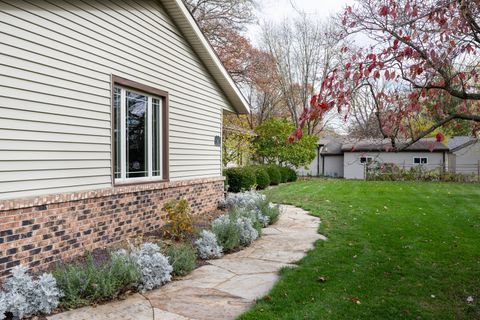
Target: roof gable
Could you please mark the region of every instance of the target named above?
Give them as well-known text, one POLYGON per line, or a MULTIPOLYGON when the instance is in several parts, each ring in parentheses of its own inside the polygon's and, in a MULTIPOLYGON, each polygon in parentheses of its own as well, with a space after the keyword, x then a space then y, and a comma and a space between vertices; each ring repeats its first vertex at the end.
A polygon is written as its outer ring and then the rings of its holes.
POLYGON ((233 106, 237 113, 246 114, 250 112, 249 105, 229 74, 223 65, 212 47, 200 29, 197 23, 189 11, 181 0, 160 0, 169 15, 180 30, 185 38, 190 44, 195 52, 199 57, 233 106))
POLYGON ((466 147, 475 143, 479 140, 473 137, 465 136, 456 136, 449 139, 448 145, 451 151, 455 152, 466 147))

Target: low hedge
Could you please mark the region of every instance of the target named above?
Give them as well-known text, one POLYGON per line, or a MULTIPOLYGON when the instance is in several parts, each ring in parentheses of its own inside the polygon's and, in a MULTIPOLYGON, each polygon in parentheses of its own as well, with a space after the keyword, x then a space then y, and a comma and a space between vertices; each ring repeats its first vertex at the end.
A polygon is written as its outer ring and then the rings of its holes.
POLYGON ((229 168, 224 170, 224 175, 226 178, 226 185, 229 187, 227 191, 236 193, 252 189, 256 185, 258 189, 264 189, 271 185, 277 185, 281 183, 292 182, 297 181, 297 173, 292 169, 287 167, 283 167, 273 164, 268 165, 259 165, 243 167, 229 168))
POLYGON ((287 176, 287 182, 293 182, 297 181, 298 177, 298 176, 295 170, 287 167, 286 169, 285 167, 285 172, 287 176))
POLYGON ((269 165, 265 167, 265 168, 270 178, 270 185, 277 185, 281 183, 282 182, 282 178, 281 173, 278 166, 276 165, 269 165))
POLYGON ((281 183, 287 183, 289 179, 290 173, 289 169, 285 167, 278 167, 279 170, 281 175, 281 183))
POLYGON ((228 181, 228 191, 236 193, 245 190, 250 190, 256 183, 256 174, 255 170, 251 167, 239 167, 235 168, 229 168, 223 171, 228 181))
POLYGON ((255 171, 256 176, 256 180, 257 188, 259 189, 263 189, 267 188, 270 184, 271 182, 269 174, 263 166, 254 166, 253 168, 255 171))

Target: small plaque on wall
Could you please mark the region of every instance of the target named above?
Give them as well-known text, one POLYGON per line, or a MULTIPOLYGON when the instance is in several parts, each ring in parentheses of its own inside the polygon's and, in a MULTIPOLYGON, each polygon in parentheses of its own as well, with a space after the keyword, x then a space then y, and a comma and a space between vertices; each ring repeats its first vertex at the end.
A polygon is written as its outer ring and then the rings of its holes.
POLYGON ((219 136, 215 136, 214 141, 215 146, 221 146, 221 137, 219 136))

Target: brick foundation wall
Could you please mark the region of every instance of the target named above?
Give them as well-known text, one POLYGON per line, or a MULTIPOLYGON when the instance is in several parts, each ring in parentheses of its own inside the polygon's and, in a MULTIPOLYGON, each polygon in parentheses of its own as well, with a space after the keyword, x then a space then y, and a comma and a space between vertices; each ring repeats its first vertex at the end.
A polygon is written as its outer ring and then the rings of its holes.
POLYGON ((164 214, 163 205, 173 199, 187 199, 194 214, 200 214, 217 209, 218 202, 224 195, 224 178, 203 179, 175 182, 166 182, 116 187, 92 191, 52 195, 34 198, 0 201, 0 280, 6 277, 14 266, 21 264, 35 271, 57 261, 74 257, 95 249, 108 247, 127 239, 157 229, 164 224, 164 214))

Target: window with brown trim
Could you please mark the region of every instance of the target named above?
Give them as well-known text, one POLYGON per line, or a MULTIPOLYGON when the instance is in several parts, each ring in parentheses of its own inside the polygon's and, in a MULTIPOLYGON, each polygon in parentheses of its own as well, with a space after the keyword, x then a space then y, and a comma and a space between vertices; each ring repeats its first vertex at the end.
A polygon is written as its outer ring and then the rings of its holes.
POLYGON ((168 94, 162 91, 118 77, 113 77, 113 146, 114 152, 113 167, 114 183, 125 183, 146 182, 154 180, 168 180, 168 94))

